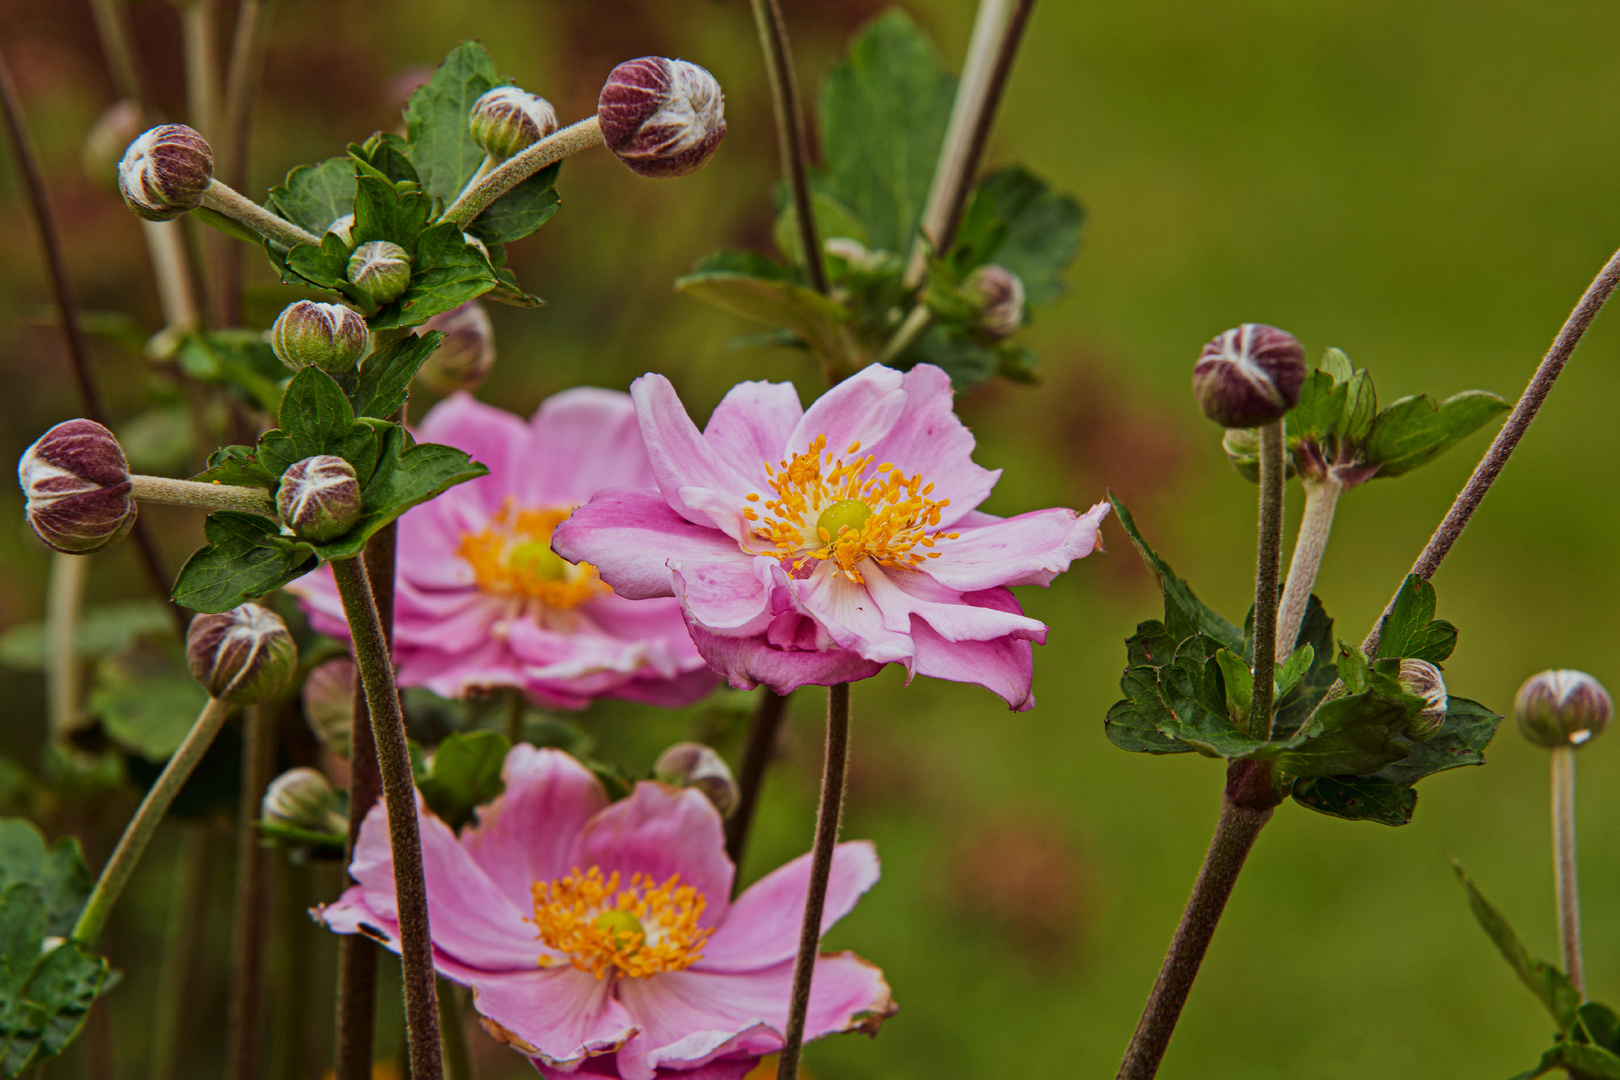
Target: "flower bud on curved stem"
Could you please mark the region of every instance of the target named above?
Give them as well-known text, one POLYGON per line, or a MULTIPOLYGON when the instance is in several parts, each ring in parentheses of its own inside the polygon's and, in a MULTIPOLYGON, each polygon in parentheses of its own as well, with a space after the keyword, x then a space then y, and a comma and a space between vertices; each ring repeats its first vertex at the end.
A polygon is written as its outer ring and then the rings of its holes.
POLYGON ((1403 689, 1426 700, 1424 708, 1409 724, 1407 733, 1411 738, 1422 741, 1433 737, 1444 723, 1448 707, 1448 695, 1442 674, 1435 665, 1424 660, 1407 658, 1400 661, 1398 679, 1403 689))
POLYGON ((304 713, 310 727, 323 746, 337 757, 348 759, 351 752, 354 722, 355 664, 346 657, 338 657, 320 664, 311 671, 302 690, 304 713))
POLYGON ((301 539, 317 543, 324 543, 347 533, 361 517, 362 494, 355 470, 347 461, 334 455, 317 455, 292 464, 282 476, 276 499, 277 510, 284 524, 301 539))
POLYGON ((684 176, 705 167, 725 135, 724 94, 717 80, 705 69, 690 62, 650 56, 621 63, 614 68, 600 93, 597 116, 605 143, 624 164, 639 175, 660 178, 684 176))
POLYGON ((265 790, 260 807, 261 819, 267 822, 316 833, 343 834, 347 829, 347 818, 340 799, 325 775, 316 769, 305 767, 296 767, 280 775, 265 790))
POLYGON ((297 665, 297 648, 281 617, 260 605, 248 603, 224 613, 197 615, 188 629, 186 647, 189 671, 213 697, 237 705, 257 704, 276 695, 288 684, 297 665))
POLYGON ((370 347, 370 332, 363 315, 342 305, 303 300, 290 305, 278 315, 270 331, 270 344, 277 358, 290 369, 297 371, 312 365, 331 374, 342 374, 354 368, 370 347))
POLYGON ((198 207, 213 178, 214 159, 209 143, 196 130, 181 124, 164 124, 146 131, 130 143, 118 166, 118 183, 125 202, 137 216, 154 221, 168 221, 198 207))
POLYGON ((489 374, 497 357, 492 325, 486 310, 476 301, 470 301, 458 307, 433 317, 424 325, 424 330, 444 332, 445 337, 419 370, 416 378, 434 390, 444 394, 476 388, 489 374))
POLYGON ((1265 324, 1243 324, 1216 337, 1205 346, 1193 371, 1193 390, 1206 416, 1225 427, 1254 428, 1279 420, 1296 405, 1307 370, 1302 345, 1290 334, 1265 324))
POLYGON ((85 554, 104 548, 126 536, 133 526, 138 512, 132 493, 127 459, 112 432, 92 420, 78 419, 56 424, 30 446, 19 460, 18 479, 27 499, 26 516, 38 538, 56 550, 72 554, 85 554))
POLYGON ((377 240, 364 243, 355 248, 347 265, 347 278, 379 306, 390 303, 406 292, 411 281, 411 258, 401 246, 388 241, 377 240))
POLYGON ((557 131, 560 124, 555 109, 546 99, 515 86, 500 86, 487 91, 475 101, 469 116, 469 131, 474 143, 496 162, 502 161, 557 131))
POLYGON ((469 184, 440 218, 465 227, 494 202, 515 186, 549 165, 602 143, 602 130, 595 116, 561 129, 508 159, 481 179, 469 184))
POLYGON ((738 799, 738 788, 729 767, 721 756, 708 746, 693 742, 683 742, 672 745, 661 754, 654 766, 654 775, 659 781, 677 787, 695 787, 711 802, 723 817, 728 817, 736 807, 738 799))
POLYGON ((1595 678, 1583 672, 1565 669, 1544 671, 1526 680, 1517 693, 1514 708, 1515 720, 1522 735, 1534 744, 1549 749, 1563 747, 1579 748, 1604 732, 1612 721, 1613 703, 1608 692, 1595 678))
POLYGON ((1022 326, 1025 315, 1025 290, 1021 279, 1014 272, 995 264, 988 264, 977 268, 969 274, 963 285, 963 291, 977 300, 983 307, 975 328, 992 340, 1001 340, 1010 336, 1022 326))

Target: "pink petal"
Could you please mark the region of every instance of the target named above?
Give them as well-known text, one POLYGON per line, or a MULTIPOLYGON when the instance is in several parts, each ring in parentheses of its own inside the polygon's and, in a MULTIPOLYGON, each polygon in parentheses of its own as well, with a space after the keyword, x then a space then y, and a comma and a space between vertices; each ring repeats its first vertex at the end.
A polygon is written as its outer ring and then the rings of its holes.
POLYGON ((789 451, 789 439, 804 412, 792 383, 740 382, 730 390, 715 409, 703 433, 705 439, 723 458, 756 483, 763 484, 765 479, 761 466, 767 462, 775 466, 789 451))
MULTIPOLYGON (((950 642, 925 623, 920 622, 914 627, 913 640, 917 651, 912 673, 952 681, 977 683, 1002 697, 1014 711, 1025 711, 1034 706, 1035 700, 1031 690, 1033 667, 1032 641, 1010 638, 987 641, 950 642)), ((964 599, 984 604, 999 603, 1017 605, 1004 589, 964 595, 964 599)))
POLYGON ((607 696, 668 708, 682 708, 695 704, 713 691, 718 682, 717 674, 705 664, 698 670, 690 671, 669 679, 637 678, 623 684, 607 696))
MULTIPOLYGON (((533 914, 532 884, 551 881, 568 873, 574 842, 591 817, 609 803, 598 779, 578 761, 561 751, 520 744, 511 749, 503 766, 504 792, 493 803, 477 810, 477 823, 464 830, 460 843, 499 889, 528 916, 533 914)), ((530 940, 534 937, 532 923, 529 929, 530 940)))
MULTIPOLYGON (((850 581, 831 560, 822 563, 808 579, 795 582, 795 592, 805 611, 814 616, 838 648, 850 651, 879 664, 894 662, 909 663, 913 650, 906 627, 893 628, 885 624, 882 610, 864 584, 850 581)), ((870 570, 882 573, 874 563, 870 570)), ((863 575, 871 576, 863 567, 863 575)))
POLYGON ((498 509, 510 490, 510 479, 528 466, 529 428, 522 420, 504 410, 483 404, 464 392, 456 392, 438 403, 424 417, 416 432, 419 442, 440 443, 461 449, 490 469, 490 475, 457 486, 463 497, 476 494, 490 512, 498 509))
POLYGON ((889 462, 908 475, 920 473, 925 484, 934 484, 930 499, 950 502, 941 515, 941 527, 948 528, 985 500, 1001 475, 1001 470, 986 470, 972 461, 975 439, 954 412, 950 378, 938 366, 920 363, 904 374, 905 409, 884 438, 862 449, 875 455, 878 463, 889 462))
POLYGON ((704 897, 706 905, 700 924, 710 927, 725 919, 735 870, 725 851, 722 821, 711 802, 695 789, 679 789, 652 781, 641 781, 629 797, 608 806, 594 816, 579 835, 574 859, 580 870, 598 866, 605 878, 617 870, 625 886, 633 874, 645 874, 659 885, 675 874, 704 897))
POLYGON ((664 499, 653 493, 619 489, 599 493, 554 530, 552 548, 570 563, 587 562, 596 566, 603 580, 622 596, 637 600, 674 595, 667 563, 673 559, 688 562, 710 562, 728 559, 751 560, 728 535, 705 524, 694 524, 678 515, 664 499))
MULTIPOLYGON (((806 854, 788 863, 751 885, 733 904, 727 918, 705 946, 702 959, 691 969, 695 971, 732 972, 754 970, 775 965, 796 955, 809 882, 811 855, 806 854)), ((868 841, 841 842, 835 849, 821 926, 823 934, 855 907, 860 897, 876 883, 881 873, 874 845, 868 841)))
POLYGON ((924 571, 889 569, 868 565, 863 567, 867 593, 882 613, 884 626, 892 630, 909 633, 924 621, 948 641, 989 640, 1005 637, 1017 637, 1044 642, 1047 628, 1041 622, 1023 615, 1015 600, 1008 606, 993 606, 965 601, 963 593, 945 588, 924 571))
POLYGON ((895 369, 871 364, 828 391, 810 406, 790 436, 787 445, 789 452, 802 452, 817 435, 826 435, 826 448, 835 458, 845 456, 848 445, 858 440, 863 442, 862 455, 891 431, 906 407, 907 396, 902 387, 903 375, 895 369))
POLYGON ((651 372, 634 381, 631 388, 648 455, 662 495, 673 509, 691 522, 713 526, 737 537, 745 532, 740 511, 745 495, 758 487, 705 440, 691 420, 668 378, 651 372), (689 488, 716 494, 738 509, 732 514, 716 516, 693 509, 682 491, 689 488))
POLYGON ((655 488, 655 481, 641 437, 633 402, 627 393, 580 386, 554 395, 543 401, 532 421, 528 461, 512 475, 513 487, 520 503, 528 506, 578 506, 598 491, 612 487, 655 488))
MULTIPOLYGON (((742 1080, 759 1065, 758 1057, 745 1056, 720 1058, 688 1070, 660 1069, 657 1075, 659 1080, 742 1080)), ((609 1080, 622 1080, 615 1055, 604 1055, 587 1059, 572 1073, 554 1069, 537 1060, 533 1061, 540 1074, 548 1080, 593 1080, 600 1077, 609 1080)))
POLYGON ((593 1055, 609 1053, 626 1044, 637 1030, 628 1012, 612 994, 613 980, 596 978, 565 963, 553 968, 479 977, 472 981, 475 1008, 488 1022, 483 1026, 496 1038, 552 1066, 569 1068, 593 1055))
POLYGON ((979 526, 961 525, 959 539, 938 541, 939 557, 926 560, 925 572, 948 587, 962 592, 1005 586, 1048 585, 1055 576, 1069 569, 1070 563, 1100 547, 1099 525, 1110 509, 1110 504, 1102 501, 1082 515, 1070 509, 1058 508, 1033 512, 979 526))
POLYGON ((670 567, 676 597, 687 617, 713 632, 733 636, 744 636, 762 632, 776 614, 771 607, 770 585, 781 572, 778 561, 764 556, 746 557, 747 561, 732 557, 724 561, 693 563, 672 560, 670 567))
POLYGON ((764 685, 780 695, 805 685, 827 686, 869 678, 877 674, 883 666, 850 651, 836 648, 807 650, 780 648, 769 643, 764 634, 747 637, 718 636, 689 621, 688 627, 699 654, 735 688, 745 690, 764 685))

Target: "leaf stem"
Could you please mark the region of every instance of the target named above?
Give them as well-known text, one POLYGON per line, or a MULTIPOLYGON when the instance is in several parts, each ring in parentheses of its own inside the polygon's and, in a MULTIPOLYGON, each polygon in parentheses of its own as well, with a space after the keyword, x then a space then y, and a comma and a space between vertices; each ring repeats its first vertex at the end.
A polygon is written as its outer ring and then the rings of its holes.
POLYGON ((1584 979, 1578 887, 1578 864, 1575 797, 1576 785, 1576 746, 1554 747, 1550 752, 1552 831, 1557 903, 1559 915, 1559 936, 1564 970, 1574 988, 1584 996, 1584 979))
POLYGON ((436 997, 436 980, 414 787, 403 716, 395 682, 389 646, 367 576, 366 566, 358 556, 331 562, 333 574, 348 621, 356 664, 366 695, 388 817, 399 924, 410 1069, 413 1080, 442 1080, 441 1048, 436 997))
POLYGON ((256 827, 264 791, 271 780, 275 761, 276 705, 267 702, 245 709, 237 831, 237 857, 234 914, 232 972, 229 1005, 229 1061, 227 1076, 232 1080, 257 1080, 261 1073, 263 1041, 263 968, 267 865, 256 827))
POLYGON ((1276 661, 1281 664, 1293 653, 1333 523, 1337 500, 1346 488, 1330 473, 1323 479, 1304 479, 1302 484, 1305 496, 1304 509, 1282 596, 1276 632, 1276 661))
POLYGON ((1260 428, 1259 524, 1256 590, 1253 624, 1253 694, 1248 729, 1252 737, 1269 740, 1271 733, 1277 644, 1278 584, 1282 539, 1285 467, 1284 422, 1280 419, 1260 428))
POLYGON ((771 92, 783 176, 789 188, 795 222, 810 284, 818 293, 827 294, 828 284, 807 173, 807 140, 786 23, 778 0, 750 0, 771 92))
POLYGON ((219 483, 208 483, 134 474, 130 478, 132 496, 138 500, 213 510, 230 510, 256 514, 276 518, 277 514, 275 503, 265 488, 219 483))
POLYGON ((464 228, 486 208, 507 192, 542 169, 564 158, 602 144, 604 140, 597 117, 593 115, 557 131, 506 160, 476 184, 465 190, 445 212, 441 220, 450 221, 464 228))
POLYGON ((232 708, 228 702, 210 698, 187 735, 140 804, 103 869, 72 932, 72 939, 89 949, 95 948, 112 910, 166 812, 219 732, 232 708))
POLYGON ((931 309, 924 302, 918 302, 907 315, 905 319, 881 351, 876 362, 880 364, 888 364, 907 350, 924 334, 931 324, 933 316, 931 309))
POLYGON ((740 891, 741 878, 740 871, 760 793, 769 764, 775 755, 781 726, 789 695, 779 695, 765 687, 750 722, 748 738, 738 778, 738 801, 736 809, 726 823, 726 851, 739 872, 734 883, 734 892, 740 891))
POLYGON ((86 556, 52 552, 47 583, 45 626, 47 681, 48 728, 53 743, 63 744, 79 725, 81 672, 78 648, 78 626, 90 561, 86 556))
POLYGON ((202 197, 203 206, 240 222, 259 234, 289 249, 302 244, 319 245, 321 240, 301 227, 273 214, 217 179, 211 180, 202 197))
POLYGON ((841 819, 849 754, 850 688, 847 682, 829 687, 827 732, 821 792, 805 909, 793 975, 788 1020, 776 1075, 778 1080, 794 1080, 798 1076, 813 976, 821 937, 824 906, 841 819))
POLYGON ((188 260, 179 221, 156 222, 140 219, 148 249, 166 330, 190 330, 198 325, 198 313, 188 260))

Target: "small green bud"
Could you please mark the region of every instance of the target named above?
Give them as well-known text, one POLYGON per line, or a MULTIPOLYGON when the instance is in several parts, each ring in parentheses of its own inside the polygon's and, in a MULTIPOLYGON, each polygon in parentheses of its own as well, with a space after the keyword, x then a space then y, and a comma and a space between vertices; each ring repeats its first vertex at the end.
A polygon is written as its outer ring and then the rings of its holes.
POLYGON ((1518 691, 1514 708, 1516 722, 1522 735, 1529 741, 1544 748, 1581 747, 1604 732, 1612 719, 1613 703, 1606 689, 1591 675, 1575 670, 1561 669, 1544 671, 1527 680, 1518 691))
POLYGON ((360 518, 362 494, 355 470, 346 460, 333 455, 318 455, 293 463, 282 476, 276 499, 277 509, 285 525, 302 540, 323 544, 347 533, 360 518))
POLYGON ((290 680, 297 665, 297 648, 282 619, 272 611, 251 602, 224 613, 197 615, 189 625, 186 644, 189 671, 213 697, 237 705, 255 704, 275 696, 290 680))
POLYGON ((311 365, 336 376, 352 370, 367 351, 370 343, 370 332, 363 316, 351 309, 340 305, 304 300, 290 305, 277 317, 270 331, 270 342, 273 351, 283 364, 296 372, 311 365))
POLYGON ((419 370, 417 377, 430 388, 444 394, 476 388, 490 373, 496 358, 492 324, 486 310, 476 301, 469 302, 430 318, 423 329, 442 331, 446 336, 419 370))
POLYGON ((339 757, 347 759, 351 753, 354 716, 355 666, 348 657, 337 657, 314 668, 306 679, 302 692, 305 717, 310 727, 323 746, 339 757))
POLYGON ((975 328, 993 340, 1001 340, 1010 336, 1022 326, 1025 314, 1025 290, 1021 279, 1011 271, 996 264, 987 264, 972 271, 963 284, 962 291, 982 309, 975 328))
POLYGON ((265 822, 315 833, 346 834, 348 822, 342 801, 325 775, 311 767, 296 767, 277 777, 266 789, 261 802, 261 819, 265 822))
POLYGON ((729 816, 735 808, 739 797, 738 787, 728 766, 716 751, 705 745, 692 742, 674 744, 661 754, 654 767, 654 774, 657 779, 672 786, 696 788, 711 802, 723 817, 729 816))
POLYGON ((469 118, 469 129, 473 142, 498 162, 506 159, 558 130, 559 123, 555 108, 545 99, 514 86, 501 86, 487 91, 474 102, 469 118))
POLYGON ((391 242, 377 240, 359 245, 350 257, 347 268, 348 279, 379 305, 390 303, 407 291, 411 277, 411 259, 402 247, 391 242))
POLYGON ((1437 733, 1444 722, 1448 707, 1448 694, 1441 672, 1434 664, 1418 659, 1402 659, 1399 666, 1398 681, 1405 690, 1424 699, 1426 704, 1420 714, 1409 722, 1407 732, 1411 737, 1420 741, 1427 740, 1437 733))

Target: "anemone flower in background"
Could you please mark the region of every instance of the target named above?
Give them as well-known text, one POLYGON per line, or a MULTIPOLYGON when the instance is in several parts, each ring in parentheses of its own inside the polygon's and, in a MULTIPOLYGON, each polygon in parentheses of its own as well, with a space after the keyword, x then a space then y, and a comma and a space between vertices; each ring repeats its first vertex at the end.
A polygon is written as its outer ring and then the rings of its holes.
MULTIPOLYGON (((419 438, 463 449, 490 468, 490 475, 461 485, 403 515, 399 527, 395 629, 400 686, 425 686, 442 697, 455 698, 503 687, 517 688, 539 705, 581 709, 595 697, 610 696, 668 706, 687 705, 709 691, 717 680, 693 647, 675 600, 635 601, 616 596, 589 564, 569 565, 550 550, 552 529, 603 487, 653 487, 653 478, 628 394, 581 387, 546 399, 530 423, 458 392, 429 410, 416 433, 419 438)), ((321 569, 291 584, 317 631, 346 639, 347 625, 329 569, 321 569)))
POLYGON ((1069 509, 1041 510, 1005 519, 976 511, 1001 475, 973 463, 974 438, 953 412, 949 378, 940 368, 921 364, 905 373, 875 364, 837 385, 804 411, 791 383, 742 382, 728 393, 700 434, 666 377, 648 373, 631 390, 659 491, 604 490, 555 531, 552 545, 567 560, 591 564, 623 597, 678 597, 694 641, 705 659, 740 689, 762 684, 781 694, 805 684, 831 685, 870 677, 888 663, 901 663, 909 673, 984 685, 1019 710, 1032 707, 1033 643, 1044 643, 1046 626, 1024 615, 1008 586, 1045 584, 1097 547, 1106 501, 1081 514, 1069 509))
MULTIPOLYGON (((806 855, 772 872, 731 901, 734 866, 726 855, 721 816, 701 792, 644 780, 622 801, 610 804, 599 782, 582 764, 560 751, 518 745, 504 764, 505 792, 459 835, 418 804, 436 969, 444 977, 471 987, 483 1024, 496 1038, 530 1056, 544 1074, 645 1080, 676 1075, 686 1080, 739 1080, 761 1056, 781 1047, 811 859, 806 855)), ((317 915, 336 932, 365 934, 398 951, 394 882, 384 806, 377 805, 363 826, 350 870, 357 883, 317 915)), ((806 1037, 877 1028, 896 1009, 881 971, 849 952, 819 956, 806 1037)), ((823 930, 849 912, 880 875, 872 844, 848 841, 835 850, 823 930)))

